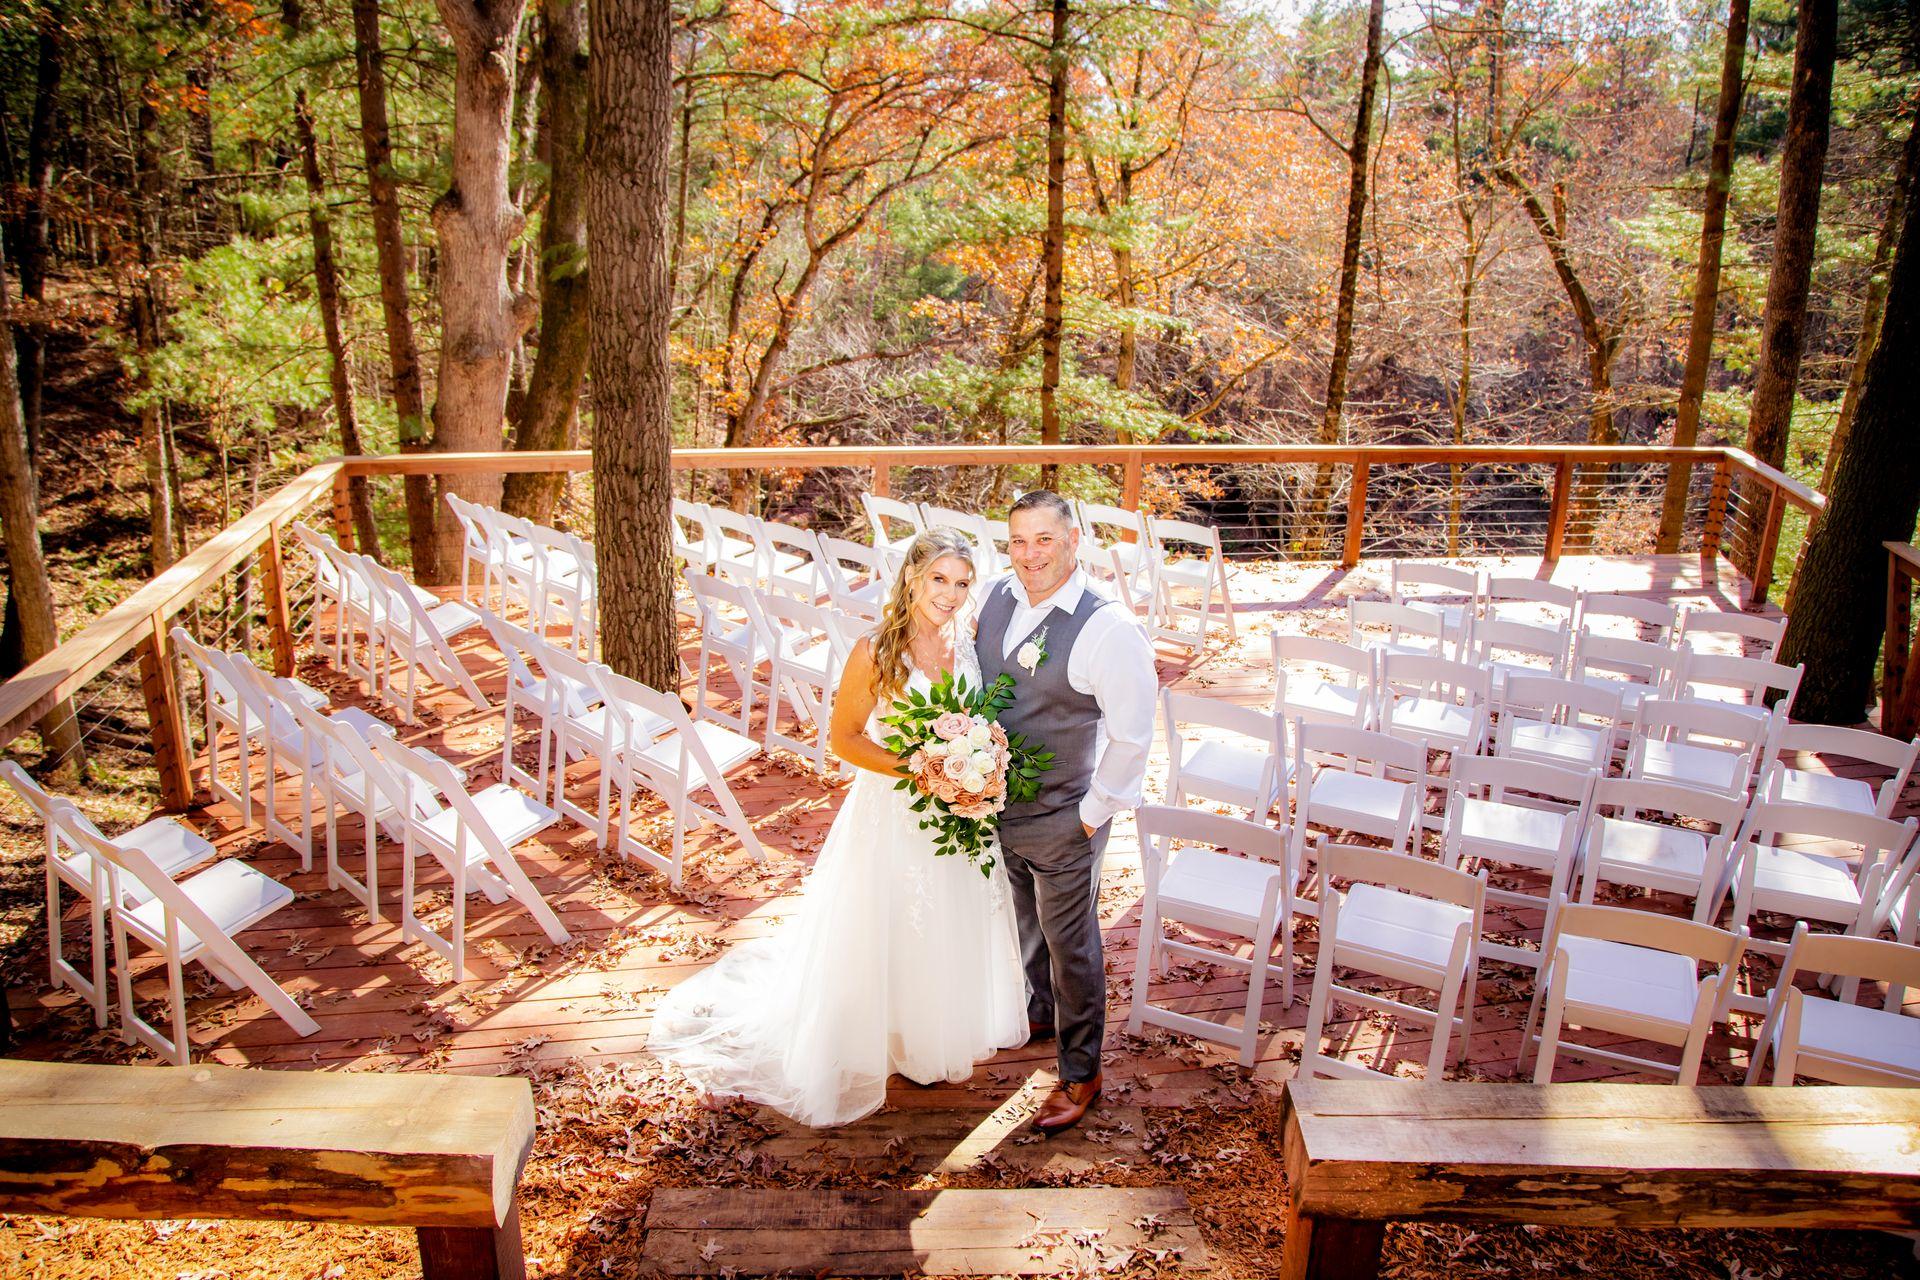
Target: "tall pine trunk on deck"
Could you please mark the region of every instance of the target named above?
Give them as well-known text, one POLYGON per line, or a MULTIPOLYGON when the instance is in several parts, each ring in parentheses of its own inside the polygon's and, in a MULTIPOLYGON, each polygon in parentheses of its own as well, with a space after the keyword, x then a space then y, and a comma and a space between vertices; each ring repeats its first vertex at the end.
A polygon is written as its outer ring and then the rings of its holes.
MULTIPOLYGON (((1047 218, 1043 242, 1044 292, 1041 333, 1042 375, 1040 390, 1041 444, 1058 447, 1062 438, 1058 400, 1064 333, 1064 254, 1066 233, 1064 215, 1070 0, 1052 0, 1048 66, 1047 160, 1047 218)), ((1058 466, 1050 462, 1042 467, 1042 488, 1058 488, 1058 466)))

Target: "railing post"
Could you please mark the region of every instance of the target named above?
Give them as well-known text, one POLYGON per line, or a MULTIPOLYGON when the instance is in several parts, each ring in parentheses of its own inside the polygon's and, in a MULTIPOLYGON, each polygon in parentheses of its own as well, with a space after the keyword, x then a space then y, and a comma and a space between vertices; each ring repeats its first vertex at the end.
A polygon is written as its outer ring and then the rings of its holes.
POLYGON ((280 539, 281 525, 269 525, 264 550, 266 609, 276 675, 290 677, 295 673, 295 651, 283 558, 280 539))
POLYGON ((1361 552, 1364 524, 1365 503, 1370 467, 1364 456, 1352 463, 1353 472, 1348 499, 1344 548, 1341 562, 1344 567, 1351 568, 1357 565, 1361 552))
POLYGON ((1701 556, 1710 559, 1718 555, 1723 536, 1729 496, 1731 491, 1732 460, 1723 454, 1716 461, 1702 534, 1701 556))
POLYGON ((1143 480, 1143 454, 1137 450, 1127 453, 1123 472, 1122 495, 1122 506, 1129 511, 1138 511, 1141 499, 1143 480))
POLYGON ((891 466, 885 463, 875 463, 872 468, 871 492, 878 497, 891 497, 891 466))
POLYGON ((152 617, 148 634, 138 643, 138 659, 164 808, 177 811, 189 808, 195 798, 190 766, 191 755, 165 619, 157 612, 152 617))
POLYGON ((1907 738, 1913 734, 1917 698, 1909 696, 1908 679, 1913 653, 1911 647, 1911 581, 1905 564, 1896 549, 1897 544, 1888 543, 1888 580, 1886 604, 1884 659, 1880 732, 1896 738, 1907 738))
POLYGON ((1755 606, 1766 602, 1773 575, 1773 563, 1784 516, 1785 500, 1783 491, 1776 485, 1769 485, 1770 494, 1765 521, 1760 532, 1751 589, 1747 603, 1755 606))
POLYGON ((372 549, 356 547, 354 535, 350 498, 350 482, 343 468, 334 475, 332 482, 332 512, 334 536, 338 545, 345 550, 371 553, 372 549))
POLYGON ((1558 562, 1564 546, 1574 470, 1570 459, 1562 459, 1557 465, 1552 493, 1544 559, 1549 563, 1558 562))

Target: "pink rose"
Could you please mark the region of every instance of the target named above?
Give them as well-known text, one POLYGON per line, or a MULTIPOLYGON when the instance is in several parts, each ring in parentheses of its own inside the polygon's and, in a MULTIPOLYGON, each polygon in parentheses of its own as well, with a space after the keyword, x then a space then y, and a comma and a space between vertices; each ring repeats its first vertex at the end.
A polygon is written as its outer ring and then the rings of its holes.
POLYGON ((932 732, 944 741, 953 741, 969 734, 972 727, 972 718, 964 712, 946 712, 937 717, 932 724, 932 732))
POLYGON ((961 794, 958 784, 950 780, 943 778, 934 782, 931 793, 938 799, 946 803, 950 806, 959 801, 961 794))
POLYGON ((940 764, 945 777, 956 782, 963 778, 970 767, 970 758, 963 754, 956 753, 948 755, 940 764))
POLYGON ((952 813, 960 817, 975 820, 983 819, 992 815, 995 807, 989 802, 983 801, 969 804, 950 806, 952 813))

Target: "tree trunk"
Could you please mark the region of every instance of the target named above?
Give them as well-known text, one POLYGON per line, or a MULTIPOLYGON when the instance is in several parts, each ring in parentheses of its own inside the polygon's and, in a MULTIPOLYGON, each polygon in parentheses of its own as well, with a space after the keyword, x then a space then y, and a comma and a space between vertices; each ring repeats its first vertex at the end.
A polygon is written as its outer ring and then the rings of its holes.
MULTIPOLYGON (((1799 0, 1796 49, 1786 137, 1782 150, 1773 252, 1746 443, 1747 452, 1777 468, 1784 463, 1805 337, 1807 307, 1828 138, 1837 33, 1837 0, 1799 0)), ((1750 577, 1755 572, 1768 503, 1765 483, 1750 476, 1743 486, 1741 567, 1750 577)))
MULTIPOLYGON (((589 296, 585 241, 584 172, 588 61, 583 45, 586 23, 584 0, 542 0, 544 37, 542 57, 548 117, 550 180, 540 239, 540 337, 530 385, 516 437, 517 449, 544 450, 577 447, 577 402, 588 356, 589 296)), ((565 474, 514 473, 505 478, 505 509, 547 523, 565 488, 565 474)))
MULTIPOLYGON (((439 277, 443 335, 433 417, 436 452, 501 451, 504 445, 506 399, 513 348, 533 317, 533 300, 510 293, 506 272, 509 250, 524 221, 508 187, 514 83, 514 45, 526 0, 435 0, 455 47, 454 126, 451 186, 433 205, 432 218, 440 246, 439 277)), ((503 484, 498 472, 437 475, 437 496, 452 494, 490 506, 499 506, 503 484)), ((461 530, 450 509, 436 500, 434 529, 440 565, 456 564, 461 554, 461 530)))
MULTIPOLYGON (((137 391, 149 392, 152 384, 147 369, 159 346, 159 318, 154 273, 161 178, 154 135, 159 120, 152 93, 143 91, 137 113, 134 165, 135 171, 134 230, 138 270, 132 285, 129 317, 140 372, 135 379, 137 391)), ((177 540, 173 517, 172 486, 161 422, 161 407, 148 395, 143 395, 139 414, 141 443, 148 488, 150 572, 157 576, 174 562, 177 540)))
MULTIPOLYGON (((308 220, 312 237, 317 298, 329 357, 329 383, 343 454, 356 456, 364 452, 360 438, 342 323, 343 306, 313 119, 304 87, 295 91, 294 115, 307 189, 308 220)), ((349 500, 357 543, 364 554, 380 559, 379 544, 367 477, 356 476, 349 479, 349 500)))
MULTIPOLYGON (((399 450, 404 453, 423 452, 429 440, 419 356, 411 320, 402 218, 392 164, 378 0, 353 0, 355 54, 361 134, 381 288, 381 298, 397 418, 399 450)), ((434 500, 431 476, 409 476, 404 480, 413 576, 419 583, 436 584, 444 581, 433 538, 434 500)))
MULTIPOLYGON (((22 213, 19 264, 22 297, 36 304, 45 302, 45 282, 50 248, 48 203, 50 196, 53 146, 59 88, 63 67, 63 42, 56 25, 44 23, 39 35, 36 86, 27 148, 26 207, 22 213)), ((30 455, 38 458, 45 368, 45 323, 37 317, 32 322, 15 326, 19 394, 30 455)))
POLYGON ((589 307, 594 408, 595 542, 599 562, 603 656, 612 667, 663 692, 678 688, 678 670, 669 529, 671 486, 671 379, 667 345, 670 321, 668 156, 673 134, 672 6, 669 0, 588 0, 590 44, 586 218, 593 263, 589 307))
POLYGON ((1911 541, 1920 509, 1920 452, 1912 441, 1911 407, 1920 392, 1920 373, 1913 356, 1920 347, 1920 219, 1909 201, 1890 272, 1879 344, 1870 358, 1851 435, 1837 467, 1824 521, 1812 536, 1795 586, 1796 602, 1781 649, 1781 662, 1807 664, 1793 710, 1796 720, 1847 725, 1858 722, 1873 699, 1875 659, 1884 632, 1875 624, 1884 606, 1887 576, 1882 541, 1911 541))
MULTIPOLYGON (((1040 391, 1041 444, 1058 447, 1062 438, 1057 392, 1061 376, 1064 327, 1064 255, 1065 241, 1064 204, 1068 76, 1069 72, 1068 33, 1071 0, 1052 0, 1050 41, 1048 48, 1047 162, 1047 220, 1043 244, 1045 281, 1041 332, 1042 376, 1040 391)), ((1050 489, 1058 488, 1058 466, 1049 462, 1042 467, 1041 486, 1050 489)))
MULTIPOLYGON (((1456 446, 1464 445, 1472 381, 1473 337, 1472 332, 1474 294, 1478 267, 1478 246, 1471 217, 1463 212, 1468 247, 1461 260, 1462 272, 1458 320, 1459 368, 1452 409, 1452 443, 1456 446)), ((1450 465, 1450 488, 1447 539, 1447 555, 1452 558, 1461 555, 1462 495, 1463 468, 1457 463, 1450 465)))
MULTIPOLYGON (((1742 101, 1745 48, 1748 30, 1749 0, 1731 0, 1714 132, 1704 196, 1702 230, 1692 296, 1692 311, 1673 439, 1675 447, 1691 447, 1696 443, 1717 315, 1734 135, 1742 101)), ((1656 551, 1666 555, 1679 550, 1693 465, 1676 461, 1668 466, 1656 551)))
MULTIPOLYGON (((29 663, 55 648, 59 641, 53 601, 40 537, 36 477, 33 460, 28 451, 24 420, 18 395, 10 328, 6 318, 9 309, 4 258, 0 258, 0 523, 8 556, 9 608, 17 613, 22 659, 29 663)), ((49 757, 63 766, 80 764, 80 740, 70 701, 61 701, 41 720, 39 728, 49 757)))
MULTIPOLYGON (((1354 127, 1347 155, 1349 162, 1349 185, 1333 340, 1322 418, 1317 438, 1321 444, 1339 444, 1351 355, 1353 322, 1359 271, 1359 258, 1366 208, 1373 105, 1381 58, 1384 0, 1371 0, 1354 127)), ((1332 517, 1328 505, 1332 489, 1333 466, 1317 467, 1309 510, 1316 527, 1324 528, 1332 517)))

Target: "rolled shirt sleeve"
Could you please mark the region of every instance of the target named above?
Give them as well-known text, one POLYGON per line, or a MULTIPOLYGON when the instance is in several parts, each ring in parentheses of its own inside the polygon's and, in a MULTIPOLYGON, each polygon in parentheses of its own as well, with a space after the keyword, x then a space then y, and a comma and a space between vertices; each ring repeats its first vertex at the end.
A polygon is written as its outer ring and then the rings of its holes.
POLYGON ((1158 684, 1152 649, 1143 630, 1122 607, 1101 608, 1089 621, 1071 652, 1068 675, 1072 688, 1095 699, 1103 715, 1103 741, 1088 792, 1078 807, 1082 823, 1097 830, 1119 813, 1136 808, 1142 801, 1145 773, 1153 741, 1158 684))

